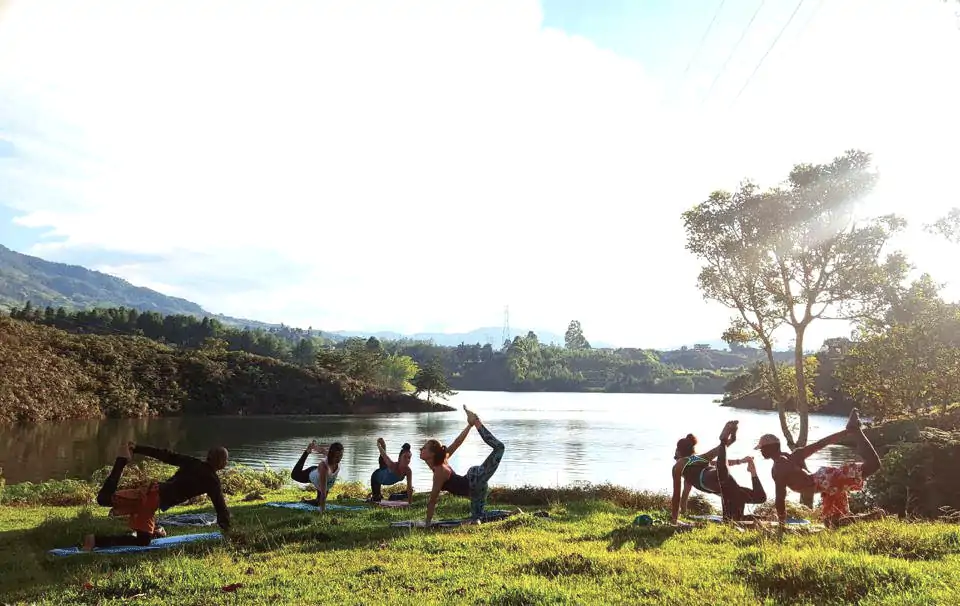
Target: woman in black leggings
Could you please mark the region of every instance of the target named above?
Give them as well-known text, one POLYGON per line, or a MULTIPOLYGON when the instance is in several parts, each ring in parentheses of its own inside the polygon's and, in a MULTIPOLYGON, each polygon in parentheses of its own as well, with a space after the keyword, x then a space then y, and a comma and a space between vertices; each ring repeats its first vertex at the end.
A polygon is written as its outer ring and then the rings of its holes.
POLYGON ((305 500, 307 503, 318 506, 321 511, 325 511, 325 506, 328 495, 337 479, 344 450, 343 445, 337 441, 326 448, 321 447, 313 440, 305 450, 291 472, 291 478, 297 482, 313 484, 317 491, 316 499, 305 500), (307 458, 312 452, 325 456, 318 465, 303 468, 307 458))
POLYGON ((735 442, 738 426, 736 421, 731 421, 725 425, 720 437, 720 445, 701 456, 695 453, 696 437, 690 434, 678 441, 675 456, 676 462, 673 468, 673 493, 672 520, 676 523, 680 510, 685 511, 687 498, 691 487, 695 487, 704 492, 721 496, 723 518, 727 520, 743 520, 746 503, 762 503, 766 501, 766 495, 757 475, 752 457, 728 462, 726 449, 735 442), (728 465, 747 463, 752 479, 752 484, 750 488, 740 486, 729 473, 728 465), (681 496, 681 479, 684 485, 681 496), (711 462, 715 456, 716 463, 711 462))

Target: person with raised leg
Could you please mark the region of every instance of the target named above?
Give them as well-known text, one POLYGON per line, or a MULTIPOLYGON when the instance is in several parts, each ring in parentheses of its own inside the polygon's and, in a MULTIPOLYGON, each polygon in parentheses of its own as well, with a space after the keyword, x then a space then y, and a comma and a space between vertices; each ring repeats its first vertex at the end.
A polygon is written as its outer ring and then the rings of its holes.
POLYGON ((164 511, 204 493, 209 497, 217 513, 217 521, 224 533, 229 530, 230 518, 217 472, 225 468, 228 461, 228 451, 221 447, 210 448, 205 461, 166 450, 127 442, 121 446, 113 467, 97 496, 97 504, 111 508, 111 514, 118 517, 127 517, 130 529, 134 531, 133 535, 104 536, 91 534, 84 537, 83 550, 91 552, 94 548, 127 545, 147 546, 153 538, 166 535, 156 524, 156 510, 164 511), (150 482, 137 488, 118 490, 119 482, 124 469, 135 454, 142 454, 177 467, 175 474, 163 482, 150 482))
POLYGON ((470 499, 471 520, 475 523, 482 521, 489 481, 498 468, 505 451, 504 445, 493 436, 477 415, 464 406, 464 410, 467 416, 467 425, 449 447, 434 439, 428 440, 421 449, 420 457, 430 468, 433 473, 433 485, 428 502, 425 522, 427 526, 431 524, 440 492, 443 491, 470 499), (448 460, 464 442, 470 431, 474 426, 486 444, 490 446, 492 451, 481 465, 470 467, 465 475, 458 475, 449 464, 448 460))
POLYGON ((325 511, 327 498, 337 479, 344 450, 343 445, 339 442, 334 442, 328 447, 319 446, 314 439, 308 445, 295 465, 291 472, 291 478, 296 482, 313 484, 317 492, 317 497, 313 499, 304 499, 306 503, 318 506, 321 512, 325 511), (322 456, 320 464, 303 469, 307 458, 311 453, 316 453, 322 456))
POLYGON ((802 493, 819 493, 823 496, 821 518, 827 526, 834 527, 864 518, 850 515, 848 492, 862 490, 866 479, 881 468, 880 457, 863 432, 858 410, 853 408, 845 429, 806 446, 789 453, 781 449, 779 438, 770 433, 761 437, 756 448, 765 458, 773 461, 772 475, 776 486, 775 504, 778 517, 782 525, 786 518, 785 504, 787 488, 802 493), (828 445, 836 444, 848 436, 853 436, 857 444, 858 453, 864 461, 845 463, 839 467, 822 467, 812 474, 806 470, 805 460, 828 445))
POLYGON ((390 486, 397 483, 406 477, 407 483, 406 496, 408 504, 412 504, 413 494, 411 461, 412 457, 411 447, 409 443, 403 444, 396 462, 391 459, 386 451, 386 445, 383 438, 378 438, 377 445, 380 453, 379 460, 379 467, 371 476, 371 493, 370 502, 379 502, 383 500, 381 486, 390 486))

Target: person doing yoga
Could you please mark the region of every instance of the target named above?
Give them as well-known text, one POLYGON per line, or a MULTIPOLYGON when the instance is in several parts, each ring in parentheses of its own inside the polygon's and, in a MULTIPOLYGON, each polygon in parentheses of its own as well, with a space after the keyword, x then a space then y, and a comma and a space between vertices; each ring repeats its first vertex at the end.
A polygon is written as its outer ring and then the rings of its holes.
POLYGON ((483 512, 488 490, 488 482, 497 470, 505 450, 504 445, 492 435, 476 414, 464 407, 467 417, 467 425, 449 447, 434 439, 428 440, 421 449, 420 458, 429 466, 433 473, 433 484, 428 502, 425 522, 428 527, 431 523, 440 491, 446 491, 451 494, 470 498, 470 516, 475 523, 479 523, 483 516, 483 512), (476 428, 483 441, 491 447, 492 451, 481 465, 470 467, 465 475, 458 475, 449 465, 448 460, 464 442, 472 427, 476 428))
POLYGON ((852 409, 845 429, 807 446, 788 453, 781 450, 779 438, 769 433, 760 438, 757 446, 764 458, 773 460, 772 474, 775 484, 775 504, 778 517, 782 523, 786 517, 785 502, 787 487, 799 493, 819 492, 822 496, 822 506, 821 517, 826 525, 833 527, 861 519, 850 515, 848 492, 863 489, 865 479, 880 469, 881 463, 879 456, 863 432, 858 410, 852 409), (846 436, 852 436, 857 443, 858 451, 864 462, 849 462, 837 467, 822 467, 812 474, 807 471, 805 462, 808 457, 829 445, 837 443, 846 436))
POLYGON ((315 440, 309 444, 292 470, 291 477, 296 482, 313 484, 317 491, 317 499, 305 499, 304 501, 312 505, 317 505, 324 513, 327 498, 337 479, 344 450, 342 443, 334 442, 328 448, 320 447, 315 440), (319 465, 311 466, 306 469, 303 468, 307 458, 312 452, 325 456, 321 460, 319 465))
POLYGON ((412 457, 411 447, 409 443, 403 444, 396 462, 392 461, 386 452, 386 445, 383 438, 378 438, 377 445, 380 452, 379 461, 380 467, 371 475, 371 486, 372 494, 369 500, 376 503, 383 499, 381 490, 382 486, 391 486, 406 478, 407 482, 406 497, 408 503, 412 503, 413 496, 412 477, 412 469, 410 465, 412 457))
POLYGON ((672 471, 673 482, 672 521, 676 523, 681 512, 685 513, 687 501, 691 487, 695 487, 704 492, 720 495, 721 499, 723 518, 729 520, 744 520, 744 511, 746 503, 762 503, 766 501, 766 494, 758 477, 752 457, 738 460, 726 460, 726 448, 735 442, 738 425, 738 421, 730 421, 724 427, 720 436, 720 445, 701 456, 695 453, 696 437, 691 434, 678 441, 675 456, 676 461, 672 471), (752 481, 752 488, 741 487, 730 474, 727 466, 747 463, 752 481), (684 485, 681 495, 681 479, 684 485), (716 457, 716 463, 711 462, 716 457))
POLYGON ((153 538, 165 536, 165 532, 156 523, 156 510, 163 511, 205 493, 209 497, 217 513, 217 522, 225 533, 230 529, 230 518, 217 472, 225 468, 228 461, 228 451, 221 447, 210 448, 205 461, 166 450, 128 442, 121 447, 111 472, 105 481, 97 497, 97 504, 110 508, 113 516, 128 517, 129 528, 136 534, 115 536, 85 535, 83 549, 90 552, 93 548, 127 545, 147 546, 153 538), (118 485, 124 468, 132 458, 134 453, 151 457, 178 468, 173 476, 162 482, 151 482, 137 488, 118 490, 118 485))

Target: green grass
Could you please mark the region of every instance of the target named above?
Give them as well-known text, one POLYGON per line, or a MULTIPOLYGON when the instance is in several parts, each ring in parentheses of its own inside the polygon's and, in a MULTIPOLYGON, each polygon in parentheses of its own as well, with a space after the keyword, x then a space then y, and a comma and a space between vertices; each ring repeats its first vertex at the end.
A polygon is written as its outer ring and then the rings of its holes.
MULTIPOLYGON (((833 532, 776 534, 712 525, 681 533, 667 526, 637 527, 631 522, 641 509, 660 518, 666 497, 604 487, 552 491, 529 488, 494 492, 495 506, 517 501, 528 512, 500 522, 450 530, 393 529, 388 522, 424 516, 424 495, 419 495, 409 512, 374 508, 360 512, 310 513, 264 507, 262 501, 244 502, 240 496, 230 498, 235 526, 229 541, 130 556, 89 555, 50 560, 45 550, 75 544, 86 531, 123 531, 122 522, 105 518, 105 508, 81 506, 0 505, 0 603, 115 604, 453 604, 817 604, 960 604, 960 526, 939 522, 909 523, 891 520, 863 524, 833 532), (243 583, 234 593, 223 592, 224 585, 243 583), (540 508, 551 515, 545 518, 531 515, 540 508)), ((443 497, 436 517, 462 516, 468 512, 465 499, 443 497)), ((286 488, 263 495, 270 500, 299 498, 305 493, 286 488)), ((208 503, 171 511, 210 511, 208 503)), ((359 494, 358 486, 346 486, 348 494, 359 494)), ((194 532, 190 529, 170 528, 171 533, 194 532)))

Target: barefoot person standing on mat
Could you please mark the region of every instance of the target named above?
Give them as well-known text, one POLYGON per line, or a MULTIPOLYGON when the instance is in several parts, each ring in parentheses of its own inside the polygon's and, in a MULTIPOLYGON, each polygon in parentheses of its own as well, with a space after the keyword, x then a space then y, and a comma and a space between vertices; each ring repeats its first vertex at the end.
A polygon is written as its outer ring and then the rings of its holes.
POLYGON ((858 411, 853 409, 845 429, 791 453, 782 452, 779 439, 770 433, 761 437, 757 446, 764 458, 773 460, 772 474, 776 487, 775 503, 777 514, 782 525, 786 518, 785 501, 787 487, 799 493, 819 492, 822 496, 822 519, 827 526, 835 526, 859 519, 850 515, 848 492, 863 490, 865 479, 881 468, 881 460, 872 445, 863 433, 858 411), (829 445, 837 443, 846 436, 853 436, 857 443, 858 451, 864 462, 849 462, 837 467, 822 467, 813 474, 807 472, 805 462, 808 457, 829 445))
POLYGON ((435 439, 428 440, 421 449, 420 458, 429 466, 433 473, 433 484, 427 507, 425 523, 428 527, 431 523, 439 495, 442 490, 458 496, 470 498, 471 519, 477 523, 481 520, 488 490, 488 482, 497 470, 505 450, 504 445, 491 434, 476 414, 464 407, 467 417, 467 425, 453 443, 448 447, 435 439), (464 442, 472 427, 476 428, 484 442, 491 447, 492 451, 481 465, 470 467, 465 475, 458 475, 449 465, 448 460, 464 442))
POLYGON ((412 503, 413 496, 411 459, 412 455, 410 443, 403 444, 396 462, 392 461, 386 451, 386 445, 383 438, 378 438, 377 445, 380 452, 379 461, 380 467, 371 475, 371 488, 372 494, 369 500, 374 503, 383 500, 381 486, 391 486, 406 478, 407 482, 406 496, 408 504, 412 503))
POLYGON ((726 423, 721 433, 719 446, 702 455, 695 454, 696 437, 690 434, 678 441, 675 456, 676 462, 672 469, 673 487, 672 512, 672 522, 676 525, 680 511, 685 513, 687 501, 691 487, 695 487, 704 492, 719 495, 721 499, 723 518, 729 520, 740 520, 744 518, 744 511, 746 503, 762 503, 766 501, 766 495, 757 475, 755 466, 751 457, 735 461, 726 459, 726 449, 735 442, 738 428, 738 420, 726 423), (740 464, 747 462, 752 478, 752 488, 741 487, 729 472, 728 465, 740 464), (684 485, 681 495, 681 479, 684 485), (712 462, 716 457, 716 463, 712 462))
POLYGON ((309 499, 304 502, 320 507, 321 512, 325 511, 327 497, 337 479, 344 450, 341 442, 335 442, 327 448, 320 447, 315 440, 309 444, 292 470, 291 477, 296 482, 313 484, 317 491, 317 499, 309 499), (315 453, 326 456, 321 460, 319 465, 303 468, 307 458, 311 453, 315 453))
POLYGON ((225 468, 228 460, 228 451, 223 447, 210 448, 205 461, 166 450, 128 442, 121 447, 111 472, 105 481, 97 497, 97 504, 111 508, 112 515, 129 517, 129 526, 136 535, 105 536, 88 534, 84 539, 83 549, 88 552, 95 548, 128 545, 147 546, 155 536, 161 536, 156 524, 156 510, 163 511, 205 493, 212 502, 217 513, 217 521, 224 532, 229 531, 230 519, 217 472, 225 468), (172 477, 162 482, 153 482, 137 488, 121 490, 117 489, 124 468, 134 454, 146 455, 178 468, 172 477))

